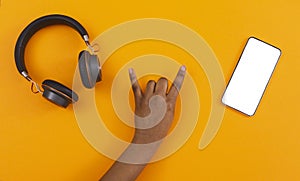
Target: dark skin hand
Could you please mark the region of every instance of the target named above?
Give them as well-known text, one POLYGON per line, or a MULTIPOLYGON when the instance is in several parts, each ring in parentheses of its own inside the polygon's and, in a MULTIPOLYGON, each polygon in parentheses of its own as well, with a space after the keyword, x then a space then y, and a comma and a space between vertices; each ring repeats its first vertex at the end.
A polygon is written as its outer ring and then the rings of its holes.
POLYGON ((148 81, 145 91, 142 90, 137 80, 135 73, 133 69, 128 69, 135 101, 135 125, 136 123, 135 133, 132 142, 120 157, 103 176, 100 180, 103 181, 135 181, 157 150, 161 142, 167 134, 173 121, 176 101, 185 76, 186 70, 185 66, 181 66, 173 83, 169 91, 168 90, 168 82, 166 78, 161 78, 156 82, 152 80, 148 81), (138 147, 144 145, 144 147, 138 147))

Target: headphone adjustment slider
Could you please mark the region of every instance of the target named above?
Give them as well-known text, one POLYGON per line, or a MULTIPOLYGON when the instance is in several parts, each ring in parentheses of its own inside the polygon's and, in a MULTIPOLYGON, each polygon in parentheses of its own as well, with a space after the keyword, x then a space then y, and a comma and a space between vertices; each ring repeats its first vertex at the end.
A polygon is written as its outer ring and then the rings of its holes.
POLYGON ((90 44, 88 35, 84 35, 83 38, 88 48, 92 53, 92 54, 96 54, 95 53, 94 47, 90 44))
POLYGON ((32 79, 28 74, 26 71, 22 71, 21 73, 23 77, 24 76, 28 81, 32 81, 32 79))

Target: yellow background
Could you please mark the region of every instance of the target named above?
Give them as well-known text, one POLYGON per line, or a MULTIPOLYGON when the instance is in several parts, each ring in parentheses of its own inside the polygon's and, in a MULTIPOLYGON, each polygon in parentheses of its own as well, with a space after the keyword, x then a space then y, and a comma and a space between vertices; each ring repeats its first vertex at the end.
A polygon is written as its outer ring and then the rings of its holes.
MULTIPOLYGON (((89 145, 80 132, 71 106, 65 110, 49 103, 39 95, 31 94, 29 83, 19 75, 16 69, 13 56, 16 39, 24 27, 33 20, 43 15, 57 13, 69 15, 81 22, 88 31, 92 40, 109 28, 122 22, 140 18, 163 18, 177 21, 191 28, 203 37, 213 49, 221 64, 227 83, 246 41, 249 36, 255 36, 280 48, 283 53, 256 114, 252 117, 247 117, 230 109, 226 109, 221 129, 212 143, 203 151, 198 150, 198 144, 207 120, 211 106, 209 84, 202 69, 193 66, 193 60, 176 47, 161 42, 149 41, 133 43, 118 50, 103 67, 104 78, 109 77, 96 87, 97 97, 106 97, 107 100, 97 100, 98 110, 110 120, 111 108, 103 101, 109 101, 109 83, 119 68, 132 58, 143 54, 154 53, 170 56, 179 62, 186 64, 200 91, 201 105, 201 113, 198 124, 188 142, 178 151, 167 159, 148 165, 138 180, 300 180, 300 119, 299 108, 300 36, 300 2, 296 0, 264 0, 192 1, 157 0, 149 1, 102 1, 92 0, 88 1, 58 0, 45 1, 35 0, 1 0, 0 13, 0 69, 1 85, 0 94, 1 98, 0 139, 0 181, 34 180, 59 180, 66 181, 97 180, 109 168, 113 161, 98 153, 89 145)), ((77 64, 78 52, 86 47, 80 38, 70 27, 56 26, 42 30, 33 37, 26 50, 26 64, 32 77, 40 83, 47 78, 58 80, 71 87, 73 74, 77 64)), ((113 122, 110 128, 115 134, 126 139, 132 130, 113 122)))

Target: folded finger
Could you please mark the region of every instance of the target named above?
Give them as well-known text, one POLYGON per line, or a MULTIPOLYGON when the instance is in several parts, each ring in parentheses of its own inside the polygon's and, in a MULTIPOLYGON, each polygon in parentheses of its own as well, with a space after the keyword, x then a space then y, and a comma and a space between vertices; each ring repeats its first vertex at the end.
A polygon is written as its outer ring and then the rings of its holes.
POLYGON ((156 82, 153 80, 149 80, 151 81, 148 81, 145 92, 144 96, 147 101, 151 98, 149 97, 152 97, 156 86, 156 82))
POLYGON ((165 78, 160 78, 157 82, 155 89, 155 93, 158 94, 162 95, 166 95, 168 87, 168 80, 165 78))

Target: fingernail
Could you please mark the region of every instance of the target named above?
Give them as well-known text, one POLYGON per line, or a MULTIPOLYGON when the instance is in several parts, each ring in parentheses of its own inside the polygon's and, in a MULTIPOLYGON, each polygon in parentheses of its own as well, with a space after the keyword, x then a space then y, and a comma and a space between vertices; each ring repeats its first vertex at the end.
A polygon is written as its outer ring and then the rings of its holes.
POLYGON ((182 65, 180 69, 182 71, 186 71, 186 66, 184 65, 182 65))
POLYGON ((133 73, 133 69, 131 68, 128 69, 130 75, 131 74, 133 73))

